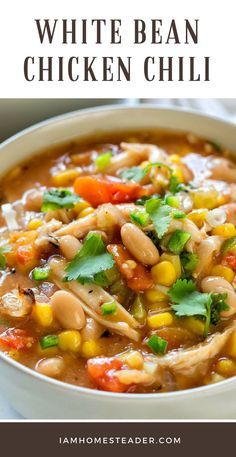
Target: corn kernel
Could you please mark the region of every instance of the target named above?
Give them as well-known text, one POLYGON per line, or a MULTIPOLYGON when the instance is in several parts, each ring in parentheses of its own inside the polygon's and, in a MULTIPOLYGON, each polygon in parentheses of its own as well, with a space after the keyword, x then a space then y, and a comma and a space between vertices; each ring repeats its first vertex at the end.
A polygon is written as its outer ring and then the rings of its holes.
POLYGON ((185 327, 196 335, 203 336, 205 327, 205 325, 203 321, 194 317, 186 317, 183 322, 185 327))
POLYGON ((221 265, 217 265, 213 267, 210 273, 211 276, 218 276, 222 277, 229 282, 232 283, 233 280, 235 275, 232 269, 228 267, 221 265))
POLYGON ((165 313, 161 313, 154 315, 152 315, 148 316, 147 321, 148 326, 153 329, 156 329, 160 327, 172 325, 174 320, 173 315, 169 312, 163 312, 165 313))
POLYGON ((129 351, 128 353, 122 354, 120 358, 132 369, 142 369, 144 361, 143 358, 142 354, 138 351, 129 351))
POLYGON ((101 348, 99 344, 95 341, 94 340, 90 340, 85 342, 82 344, 82 349, 81 353, 83 357, 88 359, 89 358, 95 357, 99 355, 101 355, 101 348))
POLYGON ((94 213, 95 209, 91 207, 88 207, 84 209, 80 212, 78 217, 79 219, 87 216, 93 213, 94 213))
POLYGON ((217 206, 221 206, 225 204, 229 201, 229 197, 225 195, 219 195, 217 199, 217 206))
POLYGON ((32 219, 28 224, 28 229, 31 230, 35 230, 41 226, 43 225, 43 221, 39 219, 35 218, 36 219, 32 219))
POLYGON ((148 301, 152 303, 165 301, 167 299, 167 295, 165 294, 156 287, 154 288, 149 290, 145 292, 145 297, 148 301))
POLYGON ((206 377, 204 381, 204 383, 205 385, 210 384, 214 384, 221 381, 225 379, 222 375, 219 375, 218 373, 215 373, 211 374, 212 375, 206 377))
POLYGON ((232 361, 234 360, 224 358, 224 359, 219 360, 216 365, 216 372, 222 375, 232 375, 236 373, 236 362, 232 361))
POLYGON ((177 178, 180 183, 183 183, 185 179, 184 176, 183 169, 182 171, 181 167, 176 165, 174 168, 173 175, 174 176, 177 178))
POLYGON ((78 214, 83 210, 86 208, 91 207, 89 203, 87 201, 83 200, 76 202, 73 209, 76 214, 78 214))
POLYGON ((196 192, 192 192, 192 197, 194 205, 194 208, 199 209, 204 208, 208 209, 212 209, 216 207, 217 205, 218 194, 216 190, 212 189, 213 190, 208 190, 206 191, 200 190, 196 192))
POLYGON ((176 273, 176 277, 178 278, 180 277, 182 273, 182 269, 180 259, 181 258, 177 255, 167 253, 163 253, 160 258, 161 261, 167 261, 171 262, 174 267, 176 273))
POLYGON ((61 172, 53 176, 52 177, 52 181, 55 186, 66 186, 72 184, 75 179, 81 174, 79 170, 75 169, 68 169, 66 170, 61 172))
POLYGON ((203 225, 205 221, 207 213, 207 211, 203 209, 198 209, 200 210, 195 210, 189 213, 187 216, 190 220, 196 224, 198 228, 201 228, 203 225))
POLYGON ((181 163, 181 159, 179 155, 177 154, 172 154, 168 156, 170 157, 169 158, 170 162, 175 163, 173 164, 177 164, 181 163))
POLYGON ((128 260, 124 263, 126 263, 130 269, 135 269, 137 267, 137 263, 133 260, 128 260))
POLYGON ((236 358, 236 331, 234 331, 230 337, 227 345, 226 348, 227 355, 229 355, 231 357, 236 358))
POLYGON ((149 164, 150 166, 150 162, 148 161, 143 161, 140 165, 141 168, 143 169, 147 167, 149 164))
POLYGON ((15 360, 19 360, 20 354, 18 350, 15 350, 14 349, 10 350, 7 354, 8 356, 15 360))
POLYGON ((225 238, 229 238, 235 236, 236 234, 236 230, 235 226, 231 223, 226 223, 215 227, 212 231, 212 235, 214 235, 221 236, 225 238))
POLYGON ((52 309, 50 305, 46 303, 39 303, 34 306, 32 315, 38 324, 44 327, 47 327, 51 325, 53 321, 53 314, 52 309))
POLYGON ((154 281, 157 284, 163 285, 168 287, 172 285, 176 280, 177 279, 177 275, 174 267, 172 263, 168 261, 161 261, 161 262, 154 266, 151 270, 151 274, 154 281))
POLYGON ((59 348, 64 351, 69 351, 76 352, 80 349, 81 341, 81 336, 79 332, 75 330, 66 330, 68 331, 64 331, 59 334, 59 348))

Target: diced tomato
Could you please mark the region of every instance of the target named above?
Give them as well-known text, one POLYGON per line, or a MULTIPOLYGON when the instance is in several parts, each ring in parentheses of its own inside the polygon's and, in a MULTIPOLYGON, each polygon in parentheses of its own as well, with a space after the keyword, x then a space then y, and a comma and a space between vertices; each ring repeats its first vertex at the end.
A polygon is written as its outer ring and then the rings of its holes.
POLYGON ((27 349, 31 347, 34 342, 34 339, 30 336, 28 335, 26 331, 22 329, 12 328, 13 329, 9 329, 0 335, 0 343, 9 348, 16 349, 16 350, 27 349))
POLYGON ((226 264, 231 268, 234 270, 236 270, 236 255, 230 253, 226 255, 225 260, 226 264))
POLYGON ((109 252, 112 254, 121 273, 125 277, 128 287, 136 292, 141 292, 150 288, 153 284, 153 280, 149 271, 144 266, 137 262, 122 244, 111 244, 107 246, 108 253, 109 252), (128 267, 127 260, 134 260, 137 266, 133 269, 128 267))
POLYGON ((99 388, 103 390, 114 392, 123 392, 127 391, 130 387, 121 383, 115 375, 115 371, 122 369, 123 364, 122 361, 116 358, 98 357, 88 360, 87 365, 88 374, 97 386, 99 388))
POLYGON ((95 176, 84 176, 78 177, 75 181, 74 186, 75 192, 87 201, 93 206, 96 207, 104 203, 111 203, 115 204, 129 202, 136 200, 142 196, 147 194, 147 190, 143 188, 137 183, 124 183, 112 177, 104 177, 93 175, 95 176))
POLYGON ((22 246, 19 246, 17 250, 17 258, 19 263, 23 265, 27 265, 27 263, 32 262, 32 261, 34 258, 34 253, 33 246, 31 245, 26 245, 22 246))

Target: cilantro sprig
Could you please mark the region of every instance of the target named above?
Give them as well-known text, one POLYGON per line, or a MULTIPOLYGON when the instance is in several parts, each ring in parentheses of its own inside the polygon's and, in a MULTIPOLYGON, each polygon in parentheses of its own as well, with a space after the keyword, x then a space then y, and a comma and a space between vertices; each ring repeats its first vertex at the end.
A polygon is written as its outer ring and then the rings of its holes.
POLYGON ((208 335, 210 323, 216 325, 220 319, 220 312, 229 309, 229 307, 225 301, 227 294, 202 293, 197 290, 193 281, 185 279, 178 279, 168 292, 172 302, 172 308, 178 317, 191 316, 199 316, 205 319, 204 337, 208 335))
POLYGON ((109 285, 109 281, 105 273, 114 265, 114 261, 112 256, 108 253, 100 235, 94 233, 90 233, 87 237, 80 251, 76 255, 72 261, 67 265, 66 270, 66 275, 64 279, 66 281, 71 281, 76 280, 82 284, 89 283, 98 284, 96 285, 105 286, 109 285))
POLYGON ((157 198, 153 199, 151 199, 146 201, 145 207, 146 211, 149 215, 151 220, 153 223, 158 236, 158 238, 162 238, 163 236, 167 231, 171 221, 171 214, 173 210, 173 208, 168 205, 165 205, 162 200, 163 199, 157 198))
POLYGON ((58 188, 60 189, 51 189, 44 191, 43 196, 43 202, 41 210, 42 212, 46 212, 50 210, 55 210, 63 208, 69 209, 73 208, 75 203, 81 200, 82 199, 78 196, 72 193, 70 190, 62 188, 58 188))
POLYGON ((154 198, 152 197, 145 202, 145 209, 147 214, 149 215, 159 239, 163 237, 167 231, 171 222, 172 218, 184 218, 185 214, 179 210, 170 206, 170 205, 166 204, 164 200, 159 197, 154 198))

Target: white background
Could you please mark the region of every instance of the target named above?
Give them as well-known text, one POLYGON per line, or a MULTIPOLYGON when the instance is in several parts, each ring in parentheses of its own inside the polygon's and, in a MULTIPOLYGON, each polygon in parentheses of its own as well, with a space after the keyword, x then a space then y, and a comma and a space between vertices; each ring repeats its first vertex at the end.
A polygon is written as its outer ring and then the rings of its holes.
POLYGON ((8 0, 2 4, 0 18, 0 50, 1 54, 0 89, 0 98, 49 97, 61 98, 66 97, 78 98, 82 97, 91 98, 137 97, 142 98, 181 97, 228 97, 232 98, 236 96, 235 21, 235 2, 231 0, 226 0, 222 2, 209 0, 166 0, 162 1, 152 0, 139 1, 131 0, 121 0, 114 2, 107 0, 68 0, 64 1, 34 0, 8 0), (23 62, 26 55, 65 56, 133 56, 132 75, 132 82, 57 82, 25 82, 23 71, 23 62), (93 32, 89 32, 89 45, 61 45, 61 34, 55 35, 59 38, 51 45, 40 44, 35 24, 33 18, 73 18, 77 19, 86 18, 122 18, 122 44, 111 46, 109 42, 109 26, 104 36, 104 45, 94 45, 93 32), (211 82, 149 82, 145 81, 143 74, 143 60, 147 55, 154 56, 211 56, 211 82), (135 17, 147 20, 148 25, 151 18, 163 20, 163 41, 165 39, 170 19, 174 18, 181 31, 184 18, 195 19, 199 18, 199 44, 159 45, 150 44, 150 32, 146 43, 141 45, 133 45, 132 21, 135 17))

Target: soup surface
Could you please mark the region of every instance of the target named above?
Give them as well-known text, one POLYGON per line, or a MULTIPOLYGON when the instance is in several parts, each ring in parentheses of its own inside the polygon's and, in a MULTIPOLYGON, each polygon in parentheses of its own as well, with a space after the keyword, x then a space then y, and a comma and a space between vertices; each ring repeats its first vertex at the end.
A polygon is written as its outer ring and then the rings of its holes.
POLYGON ((236 169, 229 152, 212 142, 197 138, 191 134, 181 135, 171 132, 121 133, 64 145, 44 153, 10 171, 1 184, 0 253, 0 348, 4 353, 42 374, 76 385, 116 392, 139 392, 143 393, 172 391, 214 383, 236 374, 236 297, 235 293, 236 279, 236 169))

